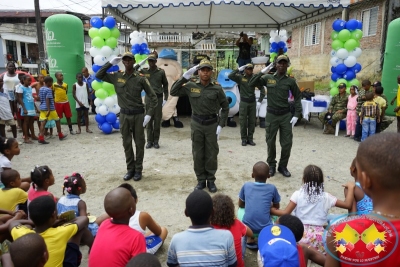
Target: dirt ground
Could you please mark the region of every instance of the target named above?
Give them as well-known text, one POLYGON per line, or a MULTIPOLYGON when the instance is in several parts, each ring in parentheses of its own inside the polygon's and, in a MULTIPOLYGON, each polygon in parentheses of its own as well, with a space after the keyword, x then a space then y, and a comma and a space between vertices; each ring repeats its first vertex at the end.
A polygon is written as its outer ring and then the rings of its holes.
MULTIPOLYGON (((116 131, 109 135, 101 133, 91 114, 90 119, 92 134, 86 133, 82 127, 82 134, 70 136, 64 142, 53 137, 48 145, 21 144, 21 154, 13 158, 13 166, 24 177, 29 176, 34 165, 47 165, 52 169, 56 179, 55 184, 48 189, 59 198, 62 194, 62 182, 64 176, 77 172, 83 174, 87 184, 87 193, 81 196, 86 202, 90 215, 99 215, 104 213, 103 202, 106 193, 124 182, 122 178, 126 171, 125 160, 120 133, 116 131)), ((191 153, 190 128, 190 119, 181 117, 184 128, 162 128, 160 143, 161 148, 157 150, 153 148, 145 151, 143 179, 138 182, 130 181, 137 191, 139 199, 137 209, 149 212, 157 222, 168 229, 169 234, 165 243, 157 255, 164 267, 166 263, 168 246, 173 235, 186 229, 190 224, 190 220, 184 216, 185 199, 196 184, 191 153)), ((312 117, 310 122, 304 128, 304 121, 294 128, 294 138, 292 152, 288 167, 293 175, 287 179, 278 173, 267 182, 275 184, 281 196, 281 208, 286 206, 292 193, 300 188, 303 170, 309 163, 322 167, 325 179, 325 190, 343 200, 342 184, 352 179, 349 173, 350 164, 355 155, 359 143, 344 137, 345 132, 341 131, 338 137, 322 135, 322 127, 317 117, 312 117)), ((237 203, 239 190, 246 181, 251 181, 252 166, 258 161, 265 161, 267 157, 267 149, 264 129, 257 127, 254 138, 257 145, 242 147, 240 138, 239 127, 234 128, 224 127, 219 142, 220 152, 218 157, 219 167, 216 175, 219 192, 229 195, 237 203)), ((247 250, 245 261, 247 267, 256 266, 256 253, 247 250)), ((87 249, 82 247, 83 259, 82 266, 87 266, 87 249)), ((346 210, 332 209, 330 213, 344 213, 346 210)), ((395 132, 395 122, 386 131, 395 132)), ((280 155, 280 147, 278 143, 276 155, 280 155)), ((64 124, 63 131, 68 132, 68 127, 64 124)), ((20 133, 18 140, 22 141, 20 133)))

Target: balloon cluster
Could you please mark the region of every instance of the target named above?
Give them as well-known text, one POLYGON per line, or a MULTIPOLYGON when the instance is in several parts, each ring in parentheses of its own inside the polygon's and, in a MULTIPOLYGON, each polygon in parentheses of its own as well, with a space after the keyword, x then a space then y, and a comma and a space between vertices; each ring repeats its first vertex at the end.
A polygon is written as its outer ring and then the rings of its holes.
POLYGON ((288 49, 287 46, 286 42, 288 39, 286 30, 281 30, 279 31, 275 30, 271 30, 270 35, 270 41, 269 39, 270 45, 270 61, 272 62, 278 54, 279 50, 283 49, 284 54, 286 54, 288 49))
POLYGON ((362 50, 360 48, 360 42, 359 42, 363 35, 362 28, 362 22, 354 19, 347 21, 336 19, 332 25, 333 31, 331 35, 332 41, 332 47, 330 64, 332 65, 331 70, 332 74, 331 76, 330 89, 331 87, 330 94, 333 96, 339 93, 338 86, 341 83, 346 83, 348 92, 351 85, 360 85, 359 81, 356 78, 356 74, 360 72, 362 68, 361 64, 357 62, 357 58, 362 54, 362 50))
MULTIPOLYGON (((117 47, 117 40, 120 34, 119 30, 115 27, 117 23, 113 17, 109 16, 102 20, 98 17, 92 17, 90 21, 92 27, 89 31, 89 35, 92 39, 92 46, 89 50, 95 64, 92 67, 93 72, 95 73, 106 63, 111 60, 119 54, 117 47)), ((113 84, 96 80, 92 82, 92 87, 95 92, 96 99, 94 101, 96 108, 96 114, 95 119, 98 124, 98 128, 105 134, 110 134, 113 128, 118 129, 120 128, 116 113, 117 115, 120 111, 120 107, 118 105, 116 92, 113 84)), ((109 68, 106 72, 114 72, 120 70, 117 65, 109 68)))
POLYGON ((147 55, 151 53, 148 47, 147 41, 145 38, 145 33, 143 32, 133 31, 130 35, 132 48, 131 49, 132 54, 136 57, 135 58, 136 62, 139 62, 147 58, 147 55))

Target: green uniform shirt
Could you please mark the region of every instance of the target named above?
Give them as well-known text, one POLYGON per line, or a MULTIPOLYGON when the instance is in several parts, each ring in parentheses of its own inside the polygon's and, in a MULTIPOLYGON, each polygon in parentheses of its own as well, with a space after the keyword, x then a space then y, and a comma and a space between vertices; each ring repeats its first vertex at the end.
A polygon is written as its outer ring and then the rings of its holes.
MULTIPOLYGON (((251 86, 249 85, 251 78, 255 75, 253 75, 249 77, 245 75, 240 74, 239 70, 233 70, 228 76, 228 78, 237 83, 240 87, 240 96, 246 98, 250 98, 255 99, 255 86, 251 86)), ((260 96, 258 102, 262 102, 265 96, 265 91, 264 86, 259 86, 260 92, 260 96)))
POLYGON ((339 110, 343 110, 344 111, 343 114, 346 114, 347 112, 347 108, 348 98, 349 94, 346 93, 342 96, 340 96, 340 94, 333 96, 332 100, 329 105, 328 110, 334 113, 339 110))
POLYGON ((164 70, 159 68, 157 68, 153 70, 151 69, 143 69, 139 72, 141 73, 148 79, 150 83, 152 88, 157 95, 164 94, 164 100, 168 100, 168 81, 164 70))
POLYGON ((267 86, 267 95, 268 107, 275 109, 284 109, 289 108, 289 104, 288 99, 290 90, 294 98, 295 106, 295 117, 299 118, 302 113, 301 94, 298 86, 295 80, 286 74, 279 77, 277 73, 273 74, 264 74, 260 72, 252 77, 249 84, 251 86, 267 86))
POLYGON ((96 78, 100 79, 113 84, 115 88, 117 96, 118 101, 118 105, 122 108, 127 109, 133 109, 144 108, 144 106, 141 95, 142 90, 146 91, 146 95, 150 98, 150 102, 149 106, 146 110, 147 115, 153 116, 154 112, 154 109, 157 105, 157 97, 148 80, 139 73, 135 71, 130 75, 123 72, 117 72, 109 73, 105 72, 113 65, 111 63, 107 63, 96 73, 96 78))
POLYGON ((195 82, 189 81, 183 77, 182 77, 174 83, 172 87, 170 92, 171 96, 183 96, 187 95, 189 99, 191 106, 193 114, 202 116, 218 114, 221 108, 221 117, 219 123, 220 127, 224 127, 228 115, 229 109, 229 104, 225 94, 221 86, 215 82, 211 82, 205 86, 202 85, 199 80, 195 82))

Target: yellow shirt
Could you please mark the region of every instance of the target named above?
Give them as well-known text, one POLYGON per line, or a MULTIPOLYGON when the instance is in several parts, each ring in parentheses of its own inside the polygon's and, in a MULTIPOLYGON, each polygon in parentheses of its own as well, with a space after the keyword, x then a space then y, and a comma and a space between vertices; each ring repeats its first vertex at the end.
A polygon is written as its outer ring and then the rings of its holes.
POLYGON ((385 99, 381 98, 383 97, 378 96, 374 98, 374 102, 378 104, 379 105, 380 115, 382 115, 382 108, 385 107, 386 107, 386 103, 385 99))
MULTIPOLYGON (((400 106, 400 84, 398 85, 397 96, 397 106, 400 106)), ((400 116, 400 109, 396 114, 396 116, 400 116)))
POLYGON ((68 88, 68 85, 65 83, 61 84, 63 85, 61 87, 58 83, 54 83, 52 87, 52 89, 54 93, 54 102, 57 103, 64 103, 68 102, 67 92, 68 88))
POLYGON ((18 204, 26 203, 27 199, 27 193, 21 189, 19 188, 12 188, 10 189, 0 189, 0 209, 2 209, 10 211, 15 211, 18 204))
MULTIPOLYGON (((75 224, 65 224, 56 228, 50 228, 40 234, 43 238, 46 244, 49 254, 49 258, 47 262, 44 267, 62 267, 67 243, 70 238, 76 234, 78 230, 78 226, 75 224)), ((31 233, 35 233, 35 231, 27 227, 22 225, 18 225, 11 230, 11 234, 14 240, 24 235, 31 233)))

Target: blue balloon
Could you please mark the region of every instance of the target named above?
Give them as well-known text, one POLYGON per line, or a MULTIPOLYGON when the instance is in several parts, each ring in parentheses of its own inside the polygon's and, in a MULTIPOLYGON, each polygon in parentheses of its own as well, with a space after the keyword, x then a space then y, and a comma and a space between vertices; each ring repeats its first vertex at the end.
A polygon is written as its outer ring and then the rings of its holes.
POLYGON ((93 67, 92 68, 93 72, 95 72, 95 73, 99 71, 101 67, 101 66, 95 64, 91 66, 93 67))
POLYGON ((143 51, 148 48, 148 45, 146 43, 142 43, 140 46, 141 50, 143 51))
POLYGON ((107 118, 105 118, 108 123, 112 124, 116 122, 117 118, 116 114, 115 114, 111 112, 109 112, 105 117, 107 118))
POLYGON ((106 116, 104 116, 98 113, 97 115, 96 113, 95 119, 98 124, 104 124, 102 123, 106 122, 106 116))
POLYGON ((104 132, 102 133, 109 134, 112 132, 112 125, 107 122, 104 122, 101 126, 101 130, 104 132))
POLYGON ((133 55, 138 54, 141 52, 139 51, 134 48, 132 48, 131 51, 133 55))
POLYGON ((340 77, 342 76, 336 73, 332 73, 331 77, 331 81, 332 79, 335 83, 338 79, 342 78, 340 77))
POLYGON ((114 67, 114 72, 115 72, 119 71, 119 67, 120 66, 116 65, 114 67))
POLYGON ((347 67, 346 65, 342 63, 342 64, 337 65, 336 68, 336 73, 341 75, 345 73, 347 71, 347 67))
POLYGON ((286 45, 286 43, 282 41, 281 40, 278 44, 279 48, 284 48, 286 45))
POLYGON ((346 29, 350 30, 348 31, 353 31, 357 29, 358 25, 358 21, 356 19, 352 19, 346 22, 346 29))
POLYGON ((361 71, 362 67, 360 63, 356 63, 352 68, 349 68, 353 71, 355 72, 353 73, 359 73, 361 71))
POLYGON ((350 70, 347 70, 343 76, 343 78, 344 78, 348 81, 349 81, 353 80, 356 76, 355 72, 349 69, 350 70))
POLYGON ((94 75, 94 79, 99 82, 102 82, 102 80, 98 78, 95 76, 94 75))
POLYGON ((283 51, 285 54, 288 50, 289 49, 285 46, 283 49, 283 51))
POLYGON ((101 128, 102 124, 98 123, 98 125, 97 125, 99 130, 101 130, 101 128))
POLYGON ((363 25, 361 21, 358 21, 358 24, 357 29, 362 30, 363 29, 363 25))
POLYGON ((271 48, 273 49, 277 49, 275 50, 279 49, 279 47, 278 43, 274 42, 272 43, 271 44, 271 48))
POLYGON ((336 67, 332 66, 331 68, 331 72, 334 73, 336 73, 336 67))
POLYGON ((277 53, 278 52, 277 49, 273 49, 271 46, 270 51, 270 53, 277 53))
POLYGON ((134 49, 139 52, 141 51, 141 48, 139 44, 136 44, 132 46, 132 49, 134 49))
POLYGON ((334 21, 332 25, 332 27, 335 31, 339 32, 345 28, 346 24, 346 22, 344 20, 338 19, 334 21))
POLYGON ((144 54, 148 55, 149 53, 150 55, 150 51, 147 47, 144 51, 144 54))
POLYGON ((114 28, 116 24, 116 23, 115 19, 111 16, 109 16, 105 18, 104 21, 104 26, 110 29, 114 28))
POLYGON ((91 18, 90 23, 93 26, 91 27, 97 28, 101 28, 103 26, 103 22, 101 18, 97 16, 95 16, 91 18))
POLYGON ((120 121, 117 119, 112 125, 113 128, 116 129, 120 129, 120 121))

